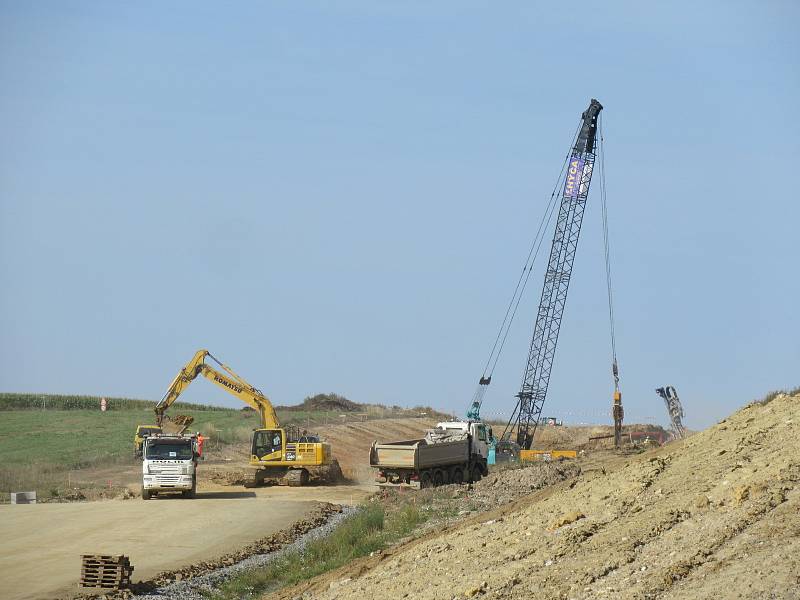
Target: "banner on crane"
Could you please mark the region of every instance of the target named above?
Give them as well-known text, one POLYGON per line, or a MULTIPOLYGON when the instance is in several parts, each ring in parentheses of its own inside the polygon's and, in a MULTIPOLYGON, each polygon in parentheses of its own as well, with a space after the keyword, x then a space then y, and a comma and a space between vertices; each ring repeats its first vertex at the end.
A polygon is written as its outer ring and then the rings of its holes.
POLYGON ((569 162, 565 183, 564 195, 565 197, 574 198, 578 196, 584 167, 584 159, 573 156, 569 162))

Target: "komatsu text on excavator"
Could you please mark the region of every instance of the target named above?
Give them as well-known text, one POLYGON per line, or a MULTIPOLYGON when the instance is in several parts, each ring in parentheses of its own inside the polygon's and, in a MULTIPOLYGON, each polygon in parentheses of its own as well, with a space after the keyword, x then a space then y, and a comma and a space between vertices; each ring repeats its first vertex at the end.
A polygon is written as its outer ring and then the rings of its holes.
MULTIPOLYGON (((309 482, 311 477, 323 481, 335 480, 342 475, 338 464, 332 457, 330 444, 320 441, 318 436, 301 431, 296 427, 282 428, 272 404, 262 392, 248 383, 206 350, 199 350, 175 377, 164 396, 155 407, 156 422, 158 427, 169 425, 172 421, 165 413, 197 376, 202 375, 256 410, 260 414, 261 427, 254 430, 252 435, 250 465, 256 468, 255 477, 247 486, 260 485, 268 481, 293 486, 302 486, 309 482), (207 358, 215 362, 222 372, 205 363, 207 358)), ((185 421, 177 423, 179 427, 186 425, 185 421)))

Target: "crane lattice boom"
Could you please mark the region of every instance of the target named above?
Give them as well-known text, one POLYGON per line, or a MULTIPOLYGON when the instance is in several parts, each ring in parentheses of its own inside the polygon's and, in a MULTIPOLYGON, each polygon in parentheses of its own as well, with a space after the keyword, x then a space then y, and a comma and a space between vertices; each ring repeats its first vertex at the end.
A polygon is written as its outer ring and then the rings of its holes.
POLYGON ((582 124, 570 155, 548 263, 528 357, 515 411, 516 419, 517 442, 523 449, 530 449, 546 397, 575 256, 594 167, 598 115, 603 107, 597 100, 592 99, 589 107, 582 115, 582 124))

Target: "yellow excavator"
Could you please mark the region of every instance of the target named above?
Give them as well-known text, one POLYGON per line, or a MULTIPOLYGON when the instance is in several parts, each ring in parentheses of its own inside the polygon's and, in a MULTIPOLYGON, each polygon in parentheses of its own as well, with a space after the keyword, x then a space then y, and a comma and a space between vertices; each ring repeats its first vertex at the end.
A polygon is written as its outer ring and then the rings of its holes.
POLYGON ((341 477, 341 471, 337 462, 332 457, 330 444, 320 441, 318 436, 301 431, 296 427, 282 428, 272 404, 262 392, 248 383, 206 350, 199 350, 175 377, 164 396, 156 405, 155 411, 157 427, 186 430, 186 417, 179 416, 173 421, 165 413, 197 376, 202 375, 256 410, 260 414, 261 427, 252 432, 250 465, 256 468, 254 480, 245 485, 249 487, 270 482, 292 486, 306 485, 312 477, 323 482, 335 481, 341 477), (224 373, 206 363, 206 359, 212 360, 224 373))

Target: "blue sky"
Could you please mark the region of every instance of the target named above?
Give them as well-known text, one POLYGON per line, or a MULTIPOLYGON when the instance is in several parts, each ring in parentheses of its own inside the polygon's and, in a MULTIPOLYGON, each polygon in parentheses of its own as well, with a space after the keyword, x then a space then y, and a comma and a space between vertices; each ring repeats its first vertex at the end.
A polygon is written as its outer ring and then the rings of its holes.
MULTIPOLYGON (((768 390, 800 384, 800 341, 797 196, 792 183, 800 156, 800 46, 795 30, 800 10, 794 2, 550 3, 423 2, 237 3, 1 2, 0 7, 0 342, 0 390, 158 397, 196 348, 206 347, 279 403, 296 403, 310 393, 335 391, 359 401, 465 410, 581 112, 593 96, 603 102, 609 211, 623 398, 628 420, 667 420, 654 388, 671 383, 679 390, 690 427, 706 426, 768 390)), ((612 388, 598 187, 592 188, 545 412, 574 421, 607 421, 612 388)), ((485 403, 485 414, 507 413, 519 386, 543 276, 538 264, 485 403)), ((201 381, 186 393, 186 400, 237 405, 221 391, 201 381)))

